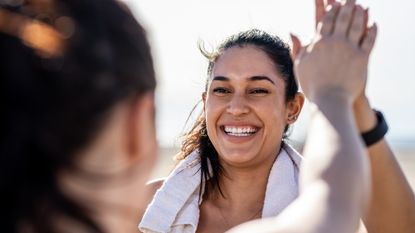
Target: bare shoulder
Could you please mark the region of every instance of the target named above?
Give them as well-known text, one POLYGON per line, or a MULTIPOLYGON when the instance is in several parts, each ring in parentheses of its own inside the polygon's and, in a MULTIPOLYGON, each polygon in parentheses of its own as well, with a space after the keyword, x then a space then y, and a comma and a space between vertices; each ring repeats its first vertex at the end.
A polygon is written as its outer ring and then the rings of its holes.
POLYGON ((159 188, 163 185, 165 178, 157 178, 159 179, 155 179, 150 181, 146 184, 149 189, 149 192, 152 194, 150 195, 154 195, 159 188))
MULTIPOLYGON (((163 185, 165 179, 163 178, 158 179, 150 180, 146 185, 147 189, 146 196, 143 200, 144 205, 146 206, 150 204, 153 199, 155 194, 159 188, 163 185)), ((138 219, 140 219, 140 221, 139 221, 140 223, 143 216, 142 214, 138 219)), ((141 233, 141 231, 137 231, 139 232, 141 233)), ((141 213, 144 214, 144 213, 145 212, 141 213)))
POLYGON ((146 185, 146 195, 144 199, 143 198, 143 202, 146 205, 150 204, 153 199, 155 194, 160 187, 161 187, 164 182, 164 178, 160 178, 162 179, 158 179, 150 180, 146 185))

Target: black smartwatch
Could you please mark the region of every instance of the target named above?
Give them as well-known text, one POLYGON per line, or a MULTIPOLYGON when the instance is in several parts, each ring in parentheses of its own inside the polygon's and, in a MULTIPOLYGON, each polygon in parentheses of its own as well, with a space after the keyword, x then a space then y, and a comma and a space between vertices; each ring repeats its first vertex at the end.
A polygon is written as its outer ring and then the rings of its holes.
POLYGON ((375 114, 376 114, 377 122, 376 126, 372 129, 368 131, 361 134, 362 138, 366 145, 368 147, 374 144, 382 139, 387 132, 389 128, 385 120, 383 115, 380 111, 374 110, 375 114))

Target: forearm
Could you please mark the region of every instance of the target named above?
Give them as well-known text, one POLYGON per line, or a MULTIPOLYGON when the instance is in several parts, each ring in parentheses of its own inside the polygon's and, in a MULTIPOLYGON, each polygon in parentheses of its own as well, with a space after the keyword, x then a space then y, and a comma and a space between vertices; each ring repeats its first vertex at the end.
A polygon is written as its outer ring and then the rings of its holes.
POLYGON ((315 187, 315 184, 322 183, 328 186, 328 194, 325 200, 321 199, 321 206, 327 204, 329 214, 325 214, 329 223, 323 223, 327 226, 333 226, 334 231, 351 229, 355 230, 359 222, 359 218, 363 213, 367 200, 370 191, 369 186, 369 175, 365 152, 355 124, 351 105, 337 96, 324 96, 316 101, 319 110, 313 116, 304 153, 306 160, 302 171, 301 182, 301 192, 306 195, 308 187, 315 187))
POLYGON ((369 181, 367 158, 362 156, 366 155, 363 145, 356 127, 351 104, 337 93, 323 95, 315 100, 317 109, 313 116, 308 135, 304 151, 304 155, 307 160, 303 169, 304 176, 301 177, 302 187, 306 187, 314 182, 323 180, 340 196, 347 198, 354 195, 361 200, 369 191, 361 187, 368 187, 369 181))
POLYGON ((378 233, 387 232, 395 232, 406 233, 415 232, 415 201, 414 194, 409 185, 385 139, 368 148, 371 167, 372 179, 372 187, 373 191, 367 215, 365 216, 364 221, 367 229, 369 233, 374 232, 378 233))
MULTIPOLYGON (((386 141, 384 139, 366 149, 368 151, 372 177, 372 193, 371 200, 368 211, 364 219, 366 227, 369 233, 372 232, 380 233, 385 232, 415 232, 415 201, 414 194, 409 185, 394 155, 386 141)), ((365 98, 358 102, 354 106, 355 117, 358 124, 359 131, 364 132, 373 128, 376 124, 376 117, 367 99, 365 98)))

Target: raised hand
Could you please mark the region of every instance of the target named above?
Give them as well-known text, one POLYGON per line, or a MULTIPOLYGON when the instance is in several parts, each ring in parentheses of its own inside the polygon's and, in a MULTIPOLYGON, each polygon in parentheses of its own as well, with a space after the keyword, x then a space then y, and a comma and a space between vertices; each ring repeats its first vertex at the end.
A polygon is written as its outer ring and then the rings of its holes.
POLYGON ((353 102, 363 91, 366 83, 368 59, 376 37, 377 29, 376 25, 371 26, 365 34, 367 18, 365 11, 361 6, 356 6, 354 0, 349 0, 343 5, 335 1, 319 23, 313 42, 307 46, 301 48, 301 41, 296 37, 292 35, 293 45, 293 57, 295 61, 295 71, 304 92, 309 99, 313 101, 319 96, 323 96, 329 93, 332 94, 344 95, 353 102))
POLYGON ((317 29, 318 22, 319 23, 325 14, 326 13, 326 9, 328 5, 332 5, 335 1, 336 0, 326 0, 328 1, 322 0, 315 0, 315 25, 317 29))
MULTIPOLYGON (((356 123, 360 132, 366 132, 373 129, 377 124, 377 119, 364 92, 366 79, 368 58, 376 38, 377 29, 375 25, 367 29, 368 14, 365 10, 363 24, 366 28, 362 35, 358 44, 356 43, 360 30, 353 27, 359 20, 355 17, 361 14, 361 8, 356 5, 354 9, 358 13, 352 16, 353 20, 349 20, 350 29, 346 31, 347 35, 335 33, 339 11, 339 2, 332 3, 332 14, 327 17, 323 0, 316 0, 316 23, 317 33, 311 45, 303 48, 297 37, 293 36, 293 57, 296 61, 295 68, 306 95, 311 99, 314 94, 309 92, 328 88, 321 85, 321 80, 315 77, 318 73, 307 74, 311 66, 316 65, 318 71, 323 71, 327 74, 332 66, 343 59, 347 59, 349 63, 343 63, 342 67, 350 66, 348 71, 338 69, 338 75, 357 75, 348 77, 352 83, 357 77, 356 91, 361 93, 352 92, 351 98, 355 98, 353 104, 353 110, 356 123), (333 24, 327 34, 321 34, 324 24, 333 24), (340 43, 343 47, 348 47, 349 51, 343 54, 339 48, 340 43), (337 51, 338 55, 330 60, 329 54, 334 55, 337 51), (302 49, 305 57, 299 54, 302 49), (333 50, 328 52, 328 46, 333 50), (327 57, 321 59, 321 54, 327 57), (318 50, 323 50, 318 54, 318 50)), ((370 200, 369 208, 363 219, 368 232, 415 232, 415 199, 413 193, 388 143, 384 139, 367 148, 369 155, 371 171, 372 194, 370 200)))
MULTIPOLYGON (((359 97, 355 100, 354 105, 354 111, 357 122, 360 130, 364 131, 372 127, 374 123, 374 116, 365 93, 366 85, 365 88, 360 94, 359 97)), ((316 28, 326 12, 326 8, 330 5, 337 1, 335 0, 315 0, 315 26, 316 28)), ((368 8, 365 11, 365 19, 364 23, 366 26, 365 35, 369 29, 367 25, 368 23, 368 8)), ((295 50, 299 50, 301 48, 292 48, 295 50)))

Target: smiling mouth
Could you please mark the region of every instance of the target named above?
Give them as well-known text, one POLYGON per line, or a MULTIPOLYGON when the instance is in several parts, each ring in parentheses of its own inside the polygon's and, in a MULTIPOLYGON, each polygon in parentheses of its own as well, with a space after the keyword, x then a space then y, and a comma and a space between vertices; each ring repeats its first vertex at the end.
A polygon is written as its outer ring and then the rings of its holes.
POLYGON ((245 137, 250 136, 254 134, 258 131, 258 129, 257 127, 247 126, 235 127, 237 126, 222 126, 221 128, 227 135, 239 137, 245 137))

